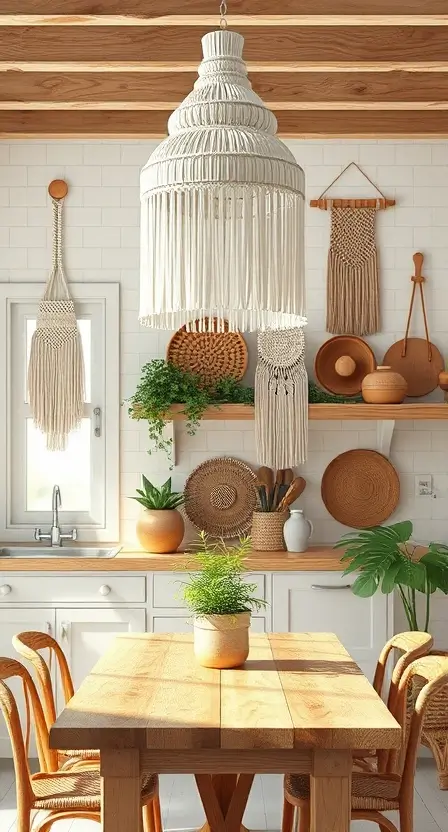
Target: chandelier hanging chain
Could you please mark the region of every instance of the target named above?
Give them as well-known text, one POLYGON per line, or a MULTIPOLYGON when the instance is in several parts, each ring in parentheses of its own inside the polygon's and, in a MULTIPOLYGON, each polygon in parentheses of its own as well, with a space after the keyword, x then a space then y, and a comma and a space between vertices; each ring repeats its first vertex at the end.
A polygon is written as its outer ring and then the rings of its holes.
POLYGON ((220 14, 220 28, 224 30, 226 29, 228 25, 226 17, 228 9, 227 8, 227 3, 223 0, 220 4, 219 10, 220 14))

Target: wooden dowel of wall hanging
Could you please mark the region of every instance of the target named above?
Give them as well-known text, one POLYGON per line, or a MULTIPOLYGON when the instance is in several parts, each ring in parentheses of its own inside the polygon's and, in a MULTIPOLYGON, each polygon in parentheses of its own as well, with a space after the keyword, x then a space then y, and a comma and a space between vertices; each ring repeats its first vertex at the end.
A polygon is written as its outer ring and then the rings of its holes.
POLYGON ((320 199, 314 199, 310 200, 310 206, 313 208, 318 208, 322 210, 330 210, 334 207, 339 208, 345 208, 349 207, 354 208, 376 208, 379 210, 385 210, 386 208, 395 206, 396 202, 392 199, 378 199, 374 198, 360 199, 339 199, 324 198, 320 199))
POLYGON ((48 191, 51 197, 56 200, 64 199, 68 192, 68 184, 63 180, 59 179, 55 179, 50 183, 48 187, 48 191))

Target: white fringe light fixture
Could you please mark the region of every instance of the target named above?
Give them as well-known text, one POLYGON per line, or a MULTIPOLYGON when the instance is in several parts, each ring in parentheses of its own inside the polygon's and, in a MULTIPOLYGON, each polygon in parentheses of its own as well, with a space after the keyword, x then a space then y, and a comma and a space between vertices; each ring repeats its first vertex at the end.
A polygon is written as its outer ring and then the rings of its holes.
POLYGON ((140 322, 151 327, 172 330, 198 318, 202 329, 215 318, 228 320, 230 329, 247 331, 300 327, 306 323, 304 288, 304 175, 289 149, 276 136, 277 120, 252 89, 242 57, 244 38, 224 28, 205 35, 202 41, 204 55, 193 90, 171 116, 168 123, 168 137, 158 145, 141 174, 141 251, 140 322))

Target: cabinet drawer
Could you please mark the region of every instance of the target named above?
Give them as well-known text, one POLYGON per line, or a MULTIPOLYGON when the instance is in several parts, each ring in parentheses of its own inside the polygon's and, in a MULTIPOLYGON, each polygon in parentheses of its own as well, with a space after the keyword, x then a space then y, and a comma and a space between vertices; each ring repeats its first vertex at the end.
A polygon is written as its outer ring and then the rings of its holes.
MULTIPOLYGON (((185 606, 181 598, 182 586, 182 582, 187 581, 187 575, 180 573, 155 573, 153 581, 153 608, 177 608, 184 609, 185 606)), ((247 582, 256 584, 255 596, 265 600, 266 593, 265 580, 265 574, 247 575, 247 582)))
POLYGON ((107 604, 125 602, 146 602, 146 582, 144 577, 135 577, 129 576, 119 577, 112 574, 89 576, 40 577, 33 576, 17 577, 10 573, 0 575, 0 605, 8 603, 84 603, 107 604))

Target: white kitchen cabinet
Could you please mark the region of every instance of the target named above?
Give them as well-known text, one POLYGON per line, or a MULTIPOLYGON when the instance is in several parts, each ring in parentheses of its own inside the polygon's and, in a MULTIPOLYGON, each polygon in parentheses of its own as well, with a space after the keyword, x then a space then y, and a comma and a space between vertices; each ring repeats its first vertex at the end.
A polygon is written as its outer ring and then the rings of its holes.
MULTIPOLYGON (((188 613, 173 615, 168 611, 164 612, 158 610, 152 617, 148 630, 156 633, 169 632, 191 632, 193 628, 191 617, 188 616, 188 613)), ((251 622, 251 632, 266 632, 266 618, 252 615, 251 622)))
MULTIPOLYGON (((98 660, 104 653, 115 636, 122 633, 145 632, 146 628, 146 609, 116 608, 88 609, 57 609, 56 614, 56 637, 63 649, 68 661, 76 690, 98 660)), ((64 703, 58 690, 58 708, 60 711, 64 703)))
MULTIPOLYGON (((34 631, 47 632, 54 635, 55 623, 55 609, 46 608, 44 609, 0 609, 0 657, 15 657, 32 672, 32 668, 17 654, 12 645, 12 637, 21 632, 33 630, 34 631)), ((23 730, 26 726, 25 715, 25 705, 21 681, 12 680, 7 682, 17 699, 23 730)), ((4 720, 0 718, 0 757, 11 757, 11 748, 9 738, 4 720)), ((35 746, 33 740, 30 747, 31 753, 35 754, 35 746)))
POLYGON ((339 573, 334 572, 277 573, 273 575, 273 632, 335 632, 350 654, 370 679, 372 679, 379 653, 389 636, 388 629, 388 597, 378 592, 371 598, 359 598, 352 593, 351 586, 355 578, 351 575, 344 577, 339 573))

